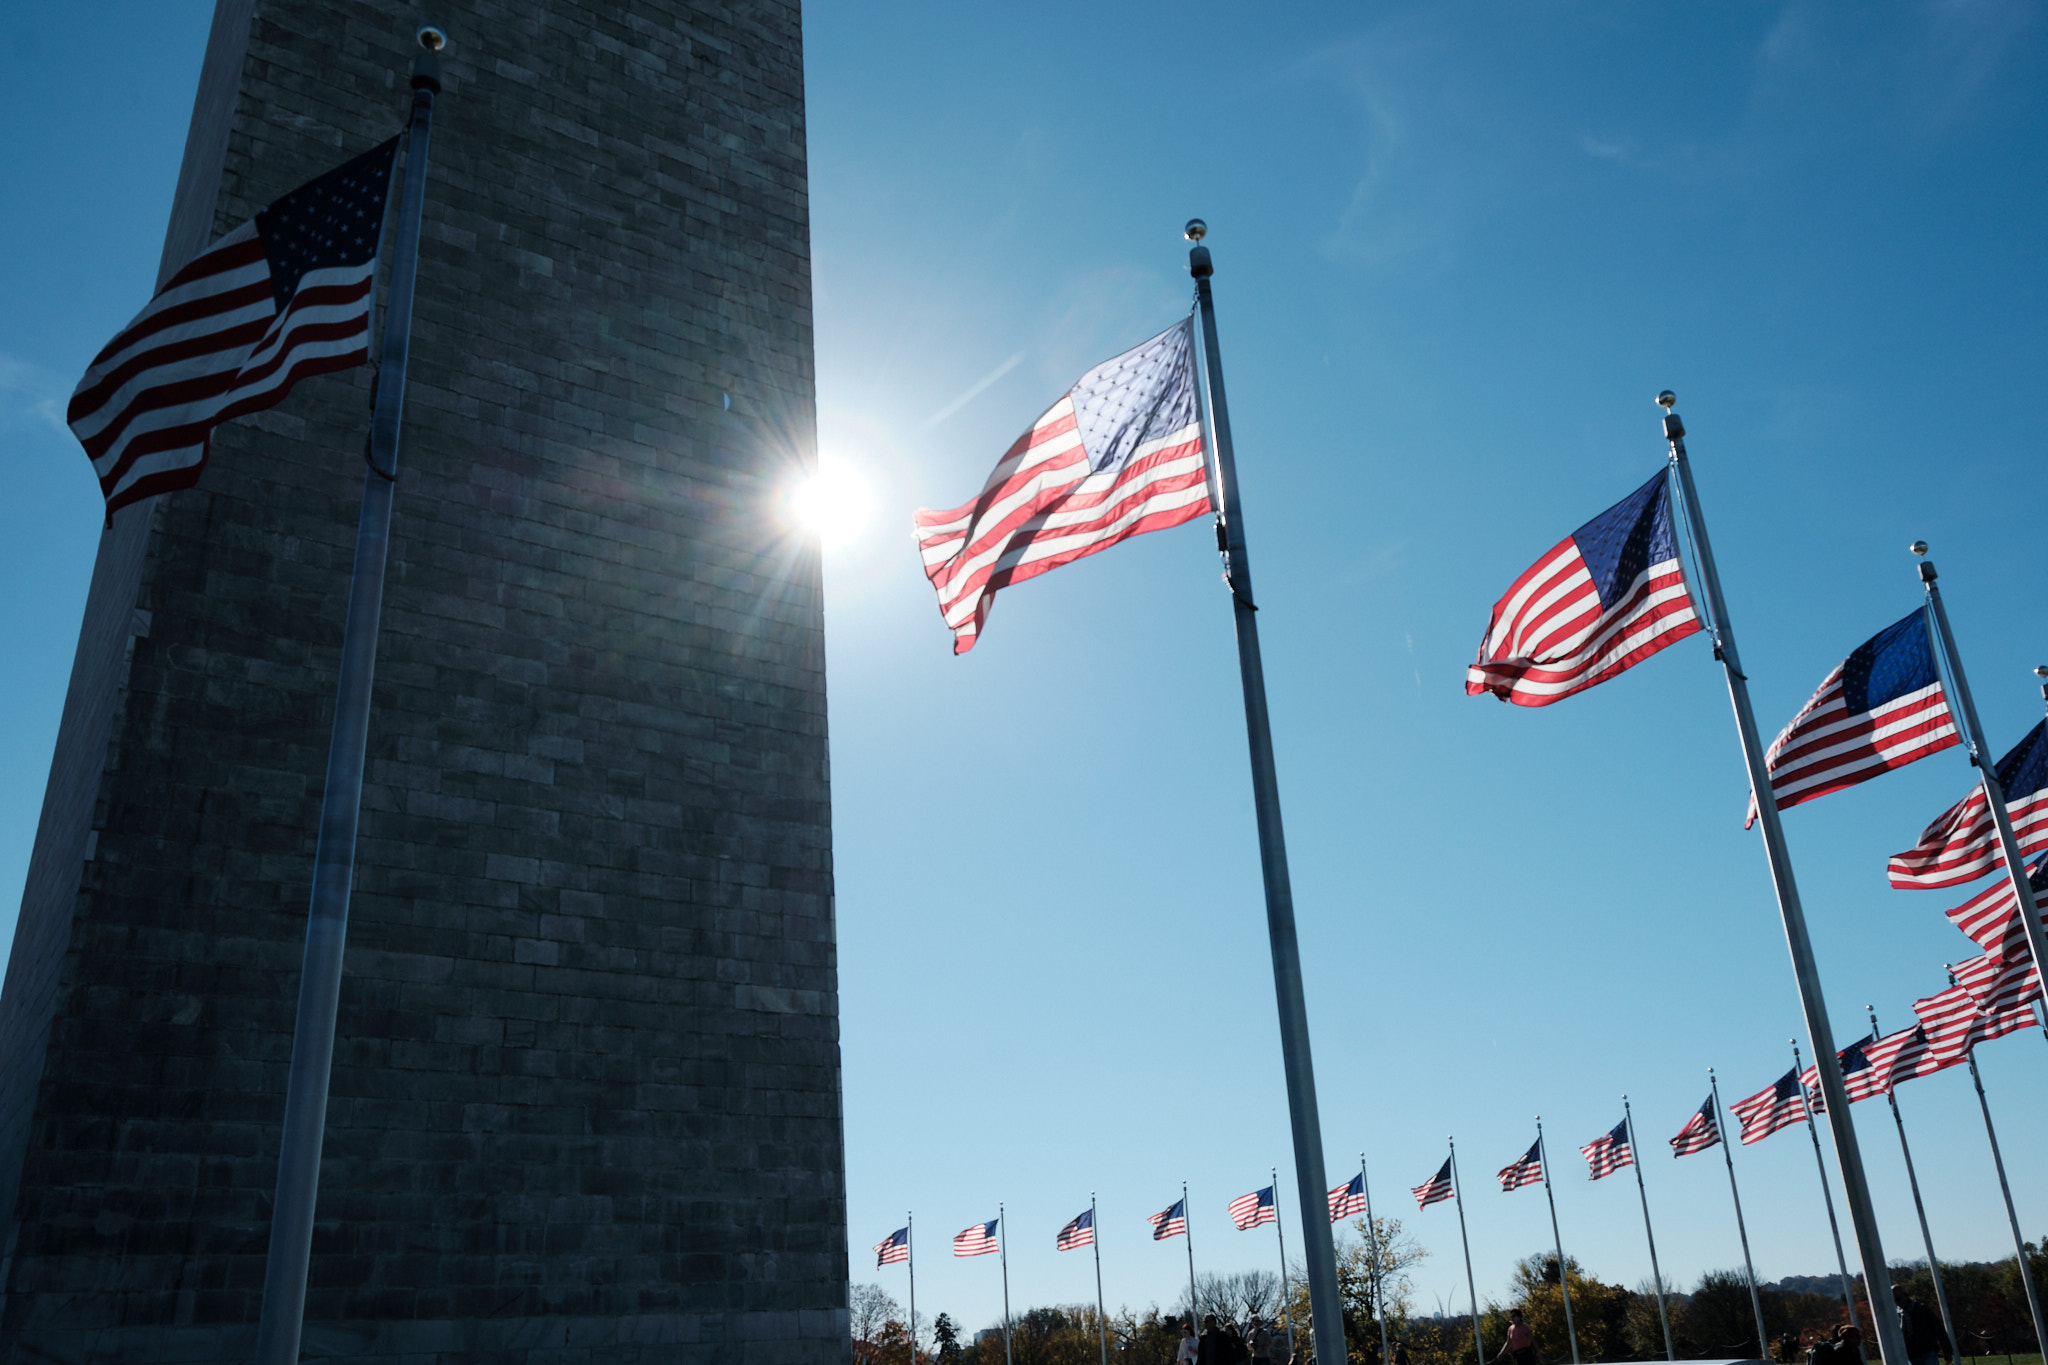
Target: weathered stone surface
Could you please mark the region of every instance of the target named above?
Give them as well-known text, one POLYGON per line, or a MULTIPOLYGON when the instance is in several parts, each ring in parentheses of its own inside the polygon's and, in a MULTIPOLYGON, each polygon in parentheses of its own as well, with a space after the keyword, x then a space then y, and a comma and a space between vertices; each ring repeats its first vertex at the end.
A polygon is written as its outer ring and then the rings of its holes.
MULTIPOLYGON (((306 1357, 371 1361, 829 1361, 846 1357, 844 1221, 822 618, 817 554, 778 519, 777 492, 811 460, 814 406, 800 31, 794 0, 448 0, 428 12, 394 2, 223 1, 221 23, 246 50, 215 83, 232 117, 202 239, 401 126, 413 27, 429 17, 452 37, 435 130, 403 460, 308 1310, 306 1357)), ((359 498, 369 372, 307 381, 282 407, 221 431, 201 488, 166 498, 109 534, 51 791, 99 776, 90 821, 47 808, 0 1022, 0 1196, 13 1195, 0 1340, 13 1360, 245 1360, 258 1311, 311 861, 359 498)))

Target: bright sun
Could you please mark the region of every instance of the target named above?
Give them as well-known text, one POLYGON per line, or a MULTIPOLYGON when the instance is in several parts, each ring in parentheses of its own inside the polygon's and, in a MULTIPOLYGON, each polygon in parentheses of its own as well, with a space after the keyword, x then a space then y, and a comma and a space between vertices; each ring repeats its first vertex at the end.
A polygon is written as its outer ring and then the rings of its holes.
POLYGON ((857 536, 867 522, 871 509, 871 496, 865 481, 836 460, 824 458, 816 474, 799 484, 791 493, 790 506, 795 519, 818 535, 822 544, 828 547, 843 544, 857 536))

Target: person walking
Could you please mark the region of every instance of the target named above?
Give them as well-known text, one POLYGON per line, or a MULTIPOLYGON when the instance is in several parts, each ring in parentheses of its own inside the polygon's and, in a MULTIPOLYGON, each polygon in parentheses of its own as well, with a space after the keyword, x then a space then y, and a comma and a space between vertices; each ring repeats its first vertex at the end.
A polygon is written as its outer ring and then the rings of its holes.
POLYGON ((1214 1312, 1203 1315, 1203 1329, 1198 1339, 1196 1359, 1197 1365, 1236 1365, 1229 1340, 1220 1327, 1214 1312))
POLYGON ((1178 1350, 1175 1357, 1175 1365, 1199 1365, 1199 1346, 1192 1318, 1182 1320, 1180 1325, 1181 1335, 1178 1350))
POLYGON ((1896 1288, 1894 1297, 1909 1365, 1936 1365, 1941 1359, 1954 1360, 1954 1348, 1937 1316, 1923 1303, 1901 1288, 1896 1288))
POLYGON ((1514 1365, 1542 1365, 1540 1352, 1537 1348, 1532 1330, 1527 1326, 1521 1308, 1510 1308, 1509 1313, 1509 1326, 1505 1343, 1495 1359, 1497 1363, 1512 1358, 1514 1365))
POLYGON ((1253 1313, 1249 1319, 1246 1347, 1251 1365, 1273 1365, 1274 1336, 1258 1313, 1253 1313))
POLYGON ((1392 1365, 1410 1365, 1408 1346, 1405 1337, 1396 1339, 1393 1349, 1393 1358, 1392 1365))
POLYGON ((1809 1348, 1807 1354, 1807 1365, 1861 1365, 1861 1330, 1851 1323, 1835 1327, 1830 1335, 1809 1348))

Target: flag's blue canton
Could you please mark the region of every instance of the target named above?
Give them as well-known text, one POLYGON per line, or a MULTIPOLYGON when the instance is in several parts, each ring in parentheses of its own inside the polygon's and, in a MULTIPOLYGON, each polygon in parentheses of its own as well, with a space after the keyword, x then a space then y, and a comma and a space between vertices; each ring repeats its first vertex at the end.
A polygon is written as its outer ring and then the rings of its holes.
POLYGON ((1626 1119, 1614 1127, 1607 1136, 1608 1141, 1619 1146, 1628 1146, 1627 1121, 1626 1119))
POLYGON ((1262 1208, 1274 1207, 1275 1195, 1274 1187, 1270 1186, 1257 1192, 1257 1207, 1262 1208))
POLYGON ((1852 715, 1859 714, 1937 683, 1938 677, 1924 610, 1917 610, 1854 650, 1843 666, 1842 686, 1845 711, 1852 715))
POLYGON ((2038 723, 1997 765, 1995 776, 2010 802, 2048 787, 2048 737, 2048 720, 2038 723))
POLYGON ((303 275, 312 270, 365 264, 375 257, 385 218, 385 209, 397 139, 393 139, 272 203, 254 218, 270 269, 275 302, 280 312, 289 304, 303 275))
POLYGON ((1838 1058, 1842 1075, 1846 1077, 1869 1069, 1871 1064, 1865 1052, 1867 1046, 1877 1040, 1874 1034, 1858 1040, 1839 1052, 1838 1058))
POLYGON ((1790 1070, 1774 1084, 1774 1099, 1782 1101, 1797 1096, 1800 1092, 1799 1078, 1797 1068, 1790 1070))
POLYGON ((1190 324, 1186 322, 1091 370, 1070 390, 1077 430, 1092 473, 1121 468, 1141 445, 1165 438, 1194 424, 1198 419, 1190 324))
POLYGON ((1635 585, 1637 579, 1649 566, 1679 557, 1670 508, 1667 472, 1661 471, 1632 495, 1579 528, 1572 537, 1598 591, 1603 609, 1610 608, 1635 585))

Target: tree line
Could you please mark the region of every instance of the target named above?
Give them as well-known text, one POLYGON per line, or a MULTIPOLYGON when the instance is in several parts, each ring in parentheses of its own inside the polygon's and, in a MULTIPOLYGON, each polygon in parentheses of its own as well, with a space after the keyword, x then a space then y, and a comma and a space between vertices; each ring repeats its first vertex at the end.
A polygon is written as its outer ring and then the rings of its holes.
MULTIPOLYGON (((1516 1263, 1505 1299, 1482 1304, 1479 1324, 1490 1359, 1505 1340, 1509 1308, 1522 1310, 1548 1365, 1571 1361, 1560 1280, 1568 1281, 1580 1356, 1586 1362, 1662 1359, 1665 1346, 1652 1283, 1647 1278, 1633 1288, 1603 1281, 1567 1256, 1561 1273, 1556 1254, 1542 1251, 1516 1263)), ((1477 1365, 1470 1315, 1439 1304, 1431 1314, 1416 1313, 1411 1270, 1428 1255, 1395 1217, 1376 1218, 1369 1237, 1362 1217, 1338 1243, 1338 1279, 1351 1365, 1381 1365, 1381 1315, 1390 1341, 1405 1343, 1408 1365, 1477 1365)), ((1758 1287, 1769 1348, 1759 1351, 1747 1282, 1739 1270, 1714 1270, 1704 1274, 1689 1293, 1664 1289, 1674 1348, 1681 1359, 1750 1357, 1792 1361, 1846 1320, 1842 1299, 1819 1288, 1758 1287)), ((970 1334, 945 1312, 921 1325, 915 1354, 900 1305, 876 1284, 852 1287, 850 1322, 856 1365, 1004 1365, 1000 1324, 970 1334)), ((1941 1271, 1965 1357, 2038 1351, 2015 1260, 1991 1263, 1942 1263, 1941 1271)), ((1222 1322, 1243 1325, 1252 1317, 1291 1319, 1303 1356, 1311 1350, 1308 1292, 1300 1270, 1294 1270, 1284 1295, 1279 1275, 1267 1270, 1200 1276, 1196 1284, 1196 1316, 1214 1312, 1222 1322)), ((1013 1365, 1099 1365, 1098 1312, 1093 1304, 1034 1307, 1012 1319, 1013 1365)), ((1185 1296, 1164 1307, 1116 1310, 1099 1323, 1115 1365, 1172 1365, 1189 1305, 1185 1296)), ((1893 1282, 1934 1311, 1935 1299, 1925 1262, 1895 1264, 1893 1282)), ((2048 1282, 2048 1238, 2028 1247, 2036 1282, 2048 1282)), ((1857 1277, 1857 1317, 1868 1338, 1873 1326, 1857 1277)), ((1837 1280, 1791 1282, 1816 1287, 1837 1280)))

